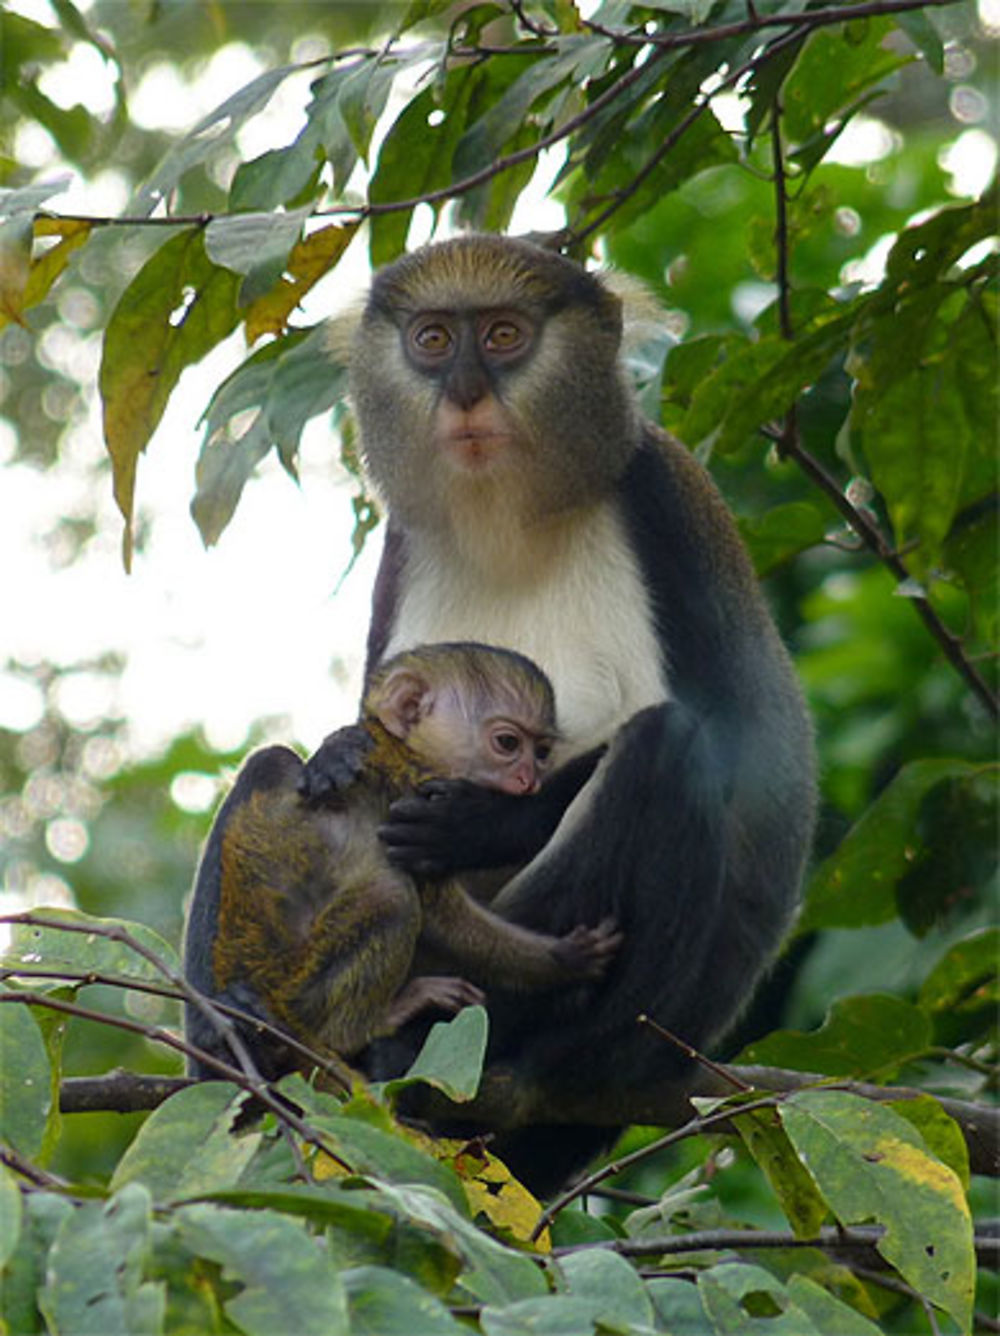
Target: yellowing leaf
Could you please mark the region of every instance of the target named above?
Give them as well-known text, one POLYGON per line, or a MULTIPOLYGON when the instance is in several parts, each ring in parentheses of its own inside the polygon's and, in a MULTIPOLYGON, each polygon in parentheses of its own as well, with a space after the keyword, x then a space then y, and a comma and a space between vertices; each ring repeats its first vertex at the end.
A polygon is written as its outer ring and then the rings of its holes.
POLYGON ((321 1182, 334 1178, 347 1176, 348 1171, 344 1166, 324 1151, 318 1150, 314 1158, 311 1167, 311 1171, 316 1181, 321 1182))
POLYGON ((25 295, 30 269, 31 239, 31 227, 30 218, 18 217, 0 226, 0 327, 11 322, 22 323, 21 316, 26 304, 25 295))
POLYGON ((780 1106, 781 1118, 791 1142, 838 1220, 845 1226, 873 1221, 884 1229, 875 1246, 912 1288, 954 1317, 961 1330, 970 1330, 975 1270, 971 1214, 958 1176, 930 1152, 918 1130, 886 1106, 841 1091, 813 1091, 796 1093, 780 1106))
POLYGON ((532 1233, 542 1212, 539 1202, 511 1173, 505 1165, 476 1142, 462 1142, 441 1140, 436 1143, 438 1156, 451 1166, 462 1182, 473 1218, 483 1214, 495 1229, 510 1241, 544 1252, 551 1250, 549 1229, 544 1230, 537 1240, 532 1240, 532 1233))
POLYGON ((273 288, 250 304, 245 319, 247 341, 251 345, 264 334, 280 335, 285 329, 290 315, 305 294, 338 262, 357 229, 357 224, 328 226, 304 238, 293 247, 288 258, 287 271, 292 278, 282 277, 273 288))

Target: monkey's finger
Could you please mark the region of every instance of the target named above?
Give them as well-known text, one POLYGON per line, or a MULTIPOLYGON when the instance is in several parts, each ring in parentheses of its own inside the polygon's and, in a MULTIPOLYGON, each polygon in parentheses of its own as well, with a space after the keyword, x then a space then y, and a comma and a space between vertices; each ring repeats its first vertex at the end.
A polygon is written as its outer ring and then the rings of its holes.
POLYGON ((348 725, 327 736, 314 754, 305 762, 298 784, 298 791, 307 801, 316 802, 327 800, 345 791, 356 781, 362 770, 373 742, 369 731, 358 725, 348 725))

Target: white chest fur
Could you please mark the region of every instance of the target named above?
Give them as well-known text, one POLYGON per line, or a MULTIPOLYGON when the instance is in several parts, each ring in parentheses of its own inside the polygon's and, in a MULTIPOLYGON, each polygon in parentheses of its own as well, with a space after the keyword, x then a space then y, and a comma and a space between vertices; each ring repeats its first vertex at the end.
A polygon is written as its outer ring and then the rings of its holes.
POLYGON ((560 761, 606 740, 637 710, 666 699, 669 693, 651 623, 648 598, 619 519, 609 506, 601 506, 552 532, 521 536, 516 560, 506 565, 494 542, 479 553, 470 550, 467 536, 460 551, 453 541, 411 535, 404 594, 388 654, 425 642, 470 639, 518 650, 535 660, 549 675, 555 690, 558 720, 565 742, 560 761))

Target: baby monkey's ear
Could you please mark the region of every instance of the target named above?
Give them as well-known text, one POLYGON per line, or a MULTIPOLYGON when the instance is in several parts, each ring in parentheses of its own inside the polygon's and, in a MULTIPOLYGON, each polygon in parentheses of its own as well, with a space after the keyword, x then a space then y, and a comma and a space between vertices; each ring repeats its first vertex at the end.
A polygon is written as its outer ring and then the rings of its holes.
POLYGON ((375 698, 368 701, 369 709, 389 732, 404 741, 413 729, 429 712, 433 699, 433 693, 430 683, 418 673, 409 668, 401 667, 391 670, 373 692, 375 698))

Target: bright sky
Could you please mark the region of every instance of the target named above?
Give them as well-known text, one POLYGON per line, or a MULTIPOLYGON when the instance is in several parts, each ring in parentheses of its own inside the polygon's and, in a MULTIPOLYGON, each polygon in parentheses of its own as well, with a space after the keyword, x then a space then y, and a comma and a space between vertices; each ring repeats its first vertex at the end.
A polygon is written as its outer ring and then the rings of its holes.
MULTIPOLYGON (((205 551, 188 512, 201 433, 197 424, 216 384, 247 355, 239 333, 185 374, 138 468, 137 502, 151 517, 151 540, 126 576, 120 561, 121 525, 105 479, 100 533, 79 562, 58 570, 46 537, 55 521, 93 502, 91 466, 104 452, 96 399, 86 421, 68 429, 59 468, 48 471, 7 463, 0 488, 0 563, 18 576, 0 586, 0 660, 72 662, 116 649, 127 655, 127 668, 112 696, 106 676, 75 673, 60 688, 59 705, 77 726, 108 714, 124 716, 136 754, 155 750, 187 726, 200 721, 214 745, 239 747, 257 719, 275 717, 274 734, 310 747, 356 711, 371 588, 382 536, 375 535, 337 593, 333 593, 350 560, 351 486, 339 463, 337 442, 323 418, 306 427, 300 460, 301 487, 294 486, 271 456, 245 490, 234 520, 214 549, 205 551)), ((216 53, 195 85, 182 85, 174 66, 154 65, 130 95, 130 111, 140 124, 182 131, 261 71, 254 54, 235 42, 216 53)), ((244 158, 290 141, 301 122, 312 73, 285 81, 265 111, 241 129, 237 147, 244 158)), ((109 106, 110 86, 94 50, 80 44, 45 86, 46 94, 65 105, 84 99, 97 114, 109 106)), ((64 280, 66 326, 42 353, 93 386, 100 354, 100 332, 74 327, 72 279, 64 280)), ((295 321, 306 323, 328 316, 342 301, 366 282, 365 240, 359 236, 332 279, 314 289, 295 321)), ((126 203, 126 185, 112 168, 91 181, 77 178, 52 202, 62 210, 114 214, 126 203)), ((0 725, 24 730, 39 718, 41 701, 35 689, 0 668, 0 725)), ((46 133, 31 128, 15 144, 16 156, 45 179, 63 172, 46 133)), ((539 170, 537 187, 514 229, 562 224, 562 210, 537 204, 559 164, 555 159, 539 170)), ((54 23, 46 0, 14 0, 13 7, 45 23, 54 23)), ((0 416, 0 467, 14 455, 14 428, 0 416)))

